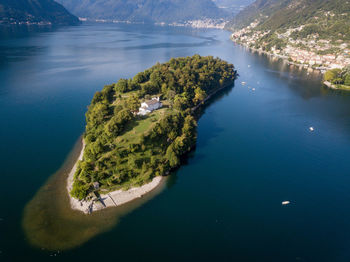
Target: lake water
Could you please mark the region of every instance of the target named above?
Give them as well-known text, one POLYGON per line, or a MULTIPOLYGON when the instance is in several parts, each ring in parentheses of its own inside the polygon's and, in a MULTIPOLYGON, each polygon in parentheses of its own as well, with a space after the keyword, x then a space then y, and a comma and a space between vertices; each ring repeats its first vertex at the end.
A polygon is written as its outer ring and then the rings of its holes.
POLYGON ((296 261, 350 261, 350 97, 348 93, 328 90, 321 86, 319 73, 289 67, 283 62, 250 52, 230 41, 228 32, 217 30, 200 30, 185 28, 157 27, 140 25, 84 24, 77 27, 41 30, 19 30, 14 33, 2 30, 0 44, 0 136, 1 140, 0 155, 1 162, 0 261, 48 261, 55 253, 57 261, 95 261, 103 259, 111 261, 296 261), (116 224, 78 247, 60 253, 43 250, 30 244, 22 227, 25 207, 48 180, 63 164, 84 129, 84 114, 94 92, 122 77, 130 77, 158 62, 165 62, 172 57, 189 56, 195 54, 217 56, 235 64, 240 76, 233 88, 217 98, 206 109, 199 122, 197 147, 183 166, 167 180, 164 190, 143 205, 125 213, 116 224), (291 201, 289 206, 282 206, 281 201, 291 201), (309 132, 311 125, 316 131, 309 132))

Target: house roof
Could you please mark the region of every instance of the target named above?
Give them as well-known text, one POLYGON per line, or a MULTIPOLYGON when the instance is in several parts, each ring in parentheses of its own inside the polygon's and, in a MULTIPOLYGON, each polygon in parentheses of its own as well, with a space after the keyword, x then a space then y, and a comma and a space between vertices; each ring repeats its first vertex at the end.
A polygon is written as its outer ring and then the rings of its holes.
POLYGON ((159 101, 155 99, 150 100, 144 102, 149 106, 152 105, 159 103, 159 101))

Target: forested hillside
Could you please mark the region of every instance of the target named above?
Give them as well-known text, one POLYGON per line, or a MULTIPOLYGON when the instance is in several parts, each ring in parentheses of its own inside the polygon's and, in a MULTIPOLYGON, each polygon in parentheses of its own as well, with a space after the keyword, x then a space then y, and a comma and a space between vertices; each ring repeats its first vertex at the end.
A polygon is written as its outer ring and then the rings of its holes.
POLYGON ((255 22, 259 23, 256 29, 263 29, 276 30, 286 28, 292 28, 307 24, 319 24, 330 32, 334 31, 334 35, 339 32, 343 34, 350 32, 349 31, 340 31, 337 25, 341 24, 348 30, 349 30, 349 22, 350 2, 347 0, 257 0, 246 8, 235 17, 231 22, 227 24, 227 28, 235 30, 244 28, 255 22), (332 15, 326 15, 328 11, 332 15))
POLYGON ((349 0, 258 0, 245 9, 226 25, 226 29, 233 31, 233 40, 258 50, 269 52, 289 58, 291 61, 310 66, 325 69, 335 67, 343 67, 350 63, 349 51, 350 37, 350 4, 349 0))
POLYGON ((80 17, 96 19, 107 19, 123 21, 142 22, 167 22, 167 23, 209 18, 216 19, 224 17, 227 15, 224 11, 220 9, 210 0, 127 0, 57 0, 62 4, 70 11, 74 14, 80 17))
POLYGON ((83 160, 78 163, 78 167, 74 177, 74 182, 71 194, 74 198, 83 199, 92 191, 94 182, 98 182, 102 191, 108 191, 142 185, 150 181, 156 176, 165 175, 180 164, 180 157, 194 147, 196 140, 196 120, 193 115, 194 108, 201 105, 210 95, 224 87, 228 87, 233 84, 236 74, 233 65, 216 58, 196 55, 192 57, 172 59, 167 63, 158 64, 147 70, 139 73, 133 79, 120 79, 117 83, 106 86, 101 92, 97 92, 93 98, 86 115, 87 124, 84 138, 86 145, 84 151, 83 160), (147 115, 138 115, 137 113, 142 102, 153 97, 160 97, 163 106, 147 115))
POLYGON ((78 18, 71 14, 60 4, 52 0, 0 0, 0 24, 24 24, 22 23, 31 24, 60 24, 65 25, 78 24, 79 22, 78 18))
POLYGON ((253 0, 213 0, 216 5, 220 8, 228 12, 233 16, 237 14, 241 11, 247 6, 253 2, 255 1, 253 0))

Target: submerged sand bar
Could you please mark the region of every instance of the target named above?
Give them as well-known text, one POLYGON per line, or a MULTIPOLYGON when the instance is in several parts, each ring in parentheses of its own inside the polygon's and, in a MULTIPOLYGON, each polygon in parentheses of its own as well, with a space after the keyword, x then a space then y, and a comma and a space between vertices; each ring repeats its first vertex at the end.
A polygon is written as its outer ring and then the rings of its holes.
POLYGON ((97 202, 89 201, 81 201, 70 196, 70 192, 72 188, 74 180, 74 175, 77 169, 78 160, 79 161, 83 159, 83 154, 85 146, 84 140, 83 142, 83 146, 78 159, 69 174, 67 180, 67 192, 69 196, 70 200, 70 204, 72 209, 87 213, 109 207, 114 207, 119 206, 139 198, 155 189, 162 181, 163 177, 159 176, 154 178, 151 182, 142 186, 132 188, 126 191, 122 190, 117 190, 101 196, 101 201, 97 202))

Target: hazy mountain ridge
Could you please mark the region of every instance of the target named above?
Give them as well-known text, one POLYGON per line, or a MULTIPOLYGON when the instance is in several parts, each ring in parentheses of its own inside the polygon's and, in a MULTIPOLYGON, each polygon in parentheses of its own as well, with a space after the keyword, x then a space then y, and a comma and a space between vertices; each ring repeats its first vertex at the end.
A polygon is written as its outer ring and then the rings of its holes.
POLYGON ((234 16, 235 15, 242 11, 245 7, 251 4, 255 0, 213 0, 214 3, 220 8, 224 10, 234 16))
POLYGON ((52 0, 0 0, 0 24, 59 24, 63 25, 78 24, 79 22, 78 18, 71 14, 60 4, 52 0))
POLYGON ((227 13, 216 6, 214 2, 210 0, 129 0, 57 0, 62 4, 72 13, 80 17, 95 19, 106 19, 122 21, 139 22, 147 22, 158 23, 163 22, 167 23, 188 21, 189 20, 204 19, 208 18, 213 19, 217 19, 227 17, 229 13, 227 13))

